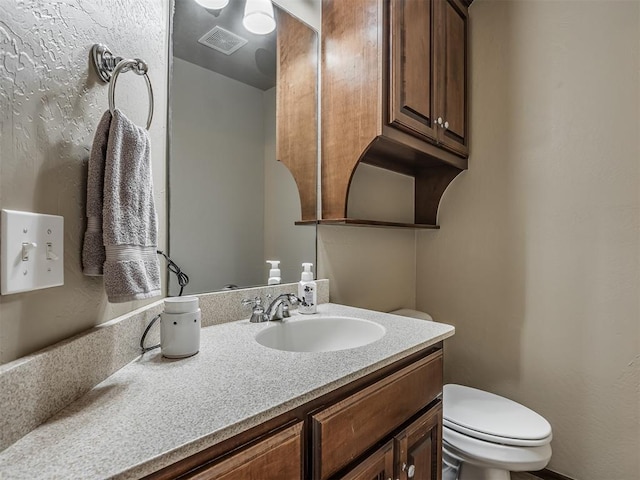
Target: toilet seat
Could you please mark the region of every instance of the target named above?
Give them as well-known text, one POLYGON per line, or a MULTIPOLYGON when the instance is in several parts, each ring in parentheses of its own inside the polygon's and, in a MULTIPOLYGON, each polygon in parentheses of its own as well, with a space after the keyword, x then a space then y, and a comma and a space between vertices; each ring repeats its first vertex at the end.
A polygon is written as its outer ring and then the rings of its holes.
POLYGON ((443 428, 443 452, 451 458, 463 462, 467 462, 487 468, 499 468, 508 471, 533 471, 543 469, 548 463, 552 454, 550 443, 541 446, 531 447, 523 447, 498 444, 476 439, 447 428, 443 428))
POLYGON ((472 430, 456 424, 447 420, 443 420, 444 427, 461 434, 472 438, 478 440, 507 446, 522 447, 530 447, 543 446, 549 444, 552 439, 551 435, 542 439, 534 440, 528 440, 492 435, 472 430))
POLYGON ((473 388, 454 384, 448 384, 444 386, 443 400, 443 422, 445 427, 461 434, 480 440, 497 444, 520 447, 536 447, 548 445, 552 438, 551 426, 546 419, 528 408, 513 401, 494 394, 473 388))

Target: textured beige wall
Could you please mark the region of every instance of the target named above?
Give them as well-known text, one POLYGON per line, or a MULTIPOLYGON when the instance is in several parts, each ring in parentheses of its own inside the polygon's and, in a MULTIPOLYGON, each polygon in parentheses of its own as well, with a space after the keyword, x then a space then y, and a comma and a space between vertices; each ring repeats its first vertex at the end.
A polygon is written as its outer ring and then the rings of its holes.
POLYGON ((415 233, 411 231, 379 228, 336 226, 318 226, 318 278, 328 278, 330 282, 330 302, 348 305, 380 311, 388 311, 404 307, 411 308, 415 306, 415 233))
POLYGON ((417 307, 456 327, 456 336, 446 344, 447 380, 484 388, 513 398, 542 413, 554 426, 553 456, 549 468, 580 480, 630 480, 640 478, 640 171, 640 1, 508 1, 476 0, 471 8, 471 168, 452 183, 440 206, 440 232, 418 233, 417 307))
MULTIPOLYGON (((143 302, 113 305, 107 303, 101 279, 83 277, 80 265, 81 246, 85 221, 86 164, 95 126, 107 105, 107 87, 98 81, 89 62, 91 44, 104 42, 118 55, 143 58, 148 62, 155 95, 155 114, 150 133, 157 209, 159 219, 161 247, 165 245, 165 141, 168 1, 160 0, 73 0, 62 2, 0 0, 0 165, 0 207, 60 215, 65 218, 65 286, 0 297, 0 363, 5 363, 141 306, 143 302)), ((147 95, 144 80, 130 73, 119 76, 116 103, 134 121, 144 123, 147 113, 147 95)))

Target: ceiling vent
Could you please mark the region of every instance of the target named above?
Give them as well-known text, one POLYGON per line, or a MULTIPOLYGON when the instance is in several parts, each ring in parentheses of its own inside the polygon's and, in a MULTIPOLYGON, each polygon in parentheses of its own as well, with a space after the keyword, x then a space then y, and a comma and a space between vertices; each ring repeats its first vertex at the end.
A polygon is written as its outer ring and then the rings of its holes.
POLYGON ((227 55, 230 55, 248 42, 248 40, 239 36, 232 32, 218 26, 216 26, 204 35, 198 40, 199 43, 216 50, 227 55))

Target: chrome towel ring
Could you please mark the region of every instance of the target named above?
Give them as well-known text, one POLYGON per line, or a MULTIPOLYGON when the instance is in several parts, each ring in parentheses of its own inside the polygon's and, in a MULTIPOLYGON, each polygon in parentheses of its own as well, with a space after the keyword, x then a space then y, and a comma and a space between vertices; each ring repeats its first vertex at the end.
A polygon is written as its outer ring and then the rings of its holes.
POLYGON ((146 127, 148 131, 152 121, 154 108, 154 102, 153 91, 150 79, 147 73, 148 67, 146 63, 139 59, 132 59, 128 60, 120 60, 112 72, 111 80, 109 86, 109 91, 108 95, 109 101, 109 108, 112 114, 114 114, 115 106, 115 90, 117 78, 120 72, 132 71, 138 75, 143 75, 147 85, 149 96, 149 109, 146 127))
POLYGON ((148 65, 142 59, 124 59, 121 57, 115 57, 106 46, 99 44, 95 44, 92 48, 92 56, 95 67, 99 77, 103 81, 109 83, 109 91, 108 95, 109 105, 109 110, 113 115, 115 108, 115 89, 118 75, 123 72, 131 71, 144 77, 148 89, 149 99, 149 110, 146 128, 149 129, 152 121, 154 109, 154 102, 153 91, 150 79, 148 75, 148 65))

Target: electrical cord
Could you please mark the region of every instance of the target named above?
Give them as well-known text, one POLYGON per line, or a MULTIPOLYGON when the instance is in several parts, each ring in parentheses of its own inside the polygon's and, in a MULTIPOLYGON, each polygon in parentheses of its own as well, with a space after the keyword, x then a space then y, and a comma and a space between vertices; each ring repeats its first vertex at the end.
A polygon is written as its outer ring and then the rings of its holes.
POLYGON ((189 282, 189 278, 187 274, 181 271, 177 264, 171 260, 171 258, 161 251, 157 249, 157 254, 161 255, 167 260, 168 264, 167 269, 176 275, 178 283, 180 286, 180 290, 178 296, 182 296, 184 288, 189 282))
POLYGON ((144 342, 148 333, 151 328, 161 317, 160 315, 156 315, 150 322, 146 328, 141 338, 140 343, 140 347, 142 351, 142 355, 143 354, 149 351, 159 348, 162 344, 153 345, 155 346, 146 347, 144 346, 144 342))
MULTIPOLYGON (((163 251, 157 250, 157 254, 162 255, 166 260, 168 264, 167 269, 176 275, 178 283, 180 286, 180 290, 178 296, 182 296, 184 288, 189 282, 189 278, 187 274, 183 272, 175 262, 167 255, 163 251)), ((159 348, 162 344, 158 344, 150 347, 145 347, 144 344, 145 339, 153 325, 161 318, 161 315, 156 315, 150 322, 143 333, 140 342, 140 347, 143 354, 149 351, 159 348)))

